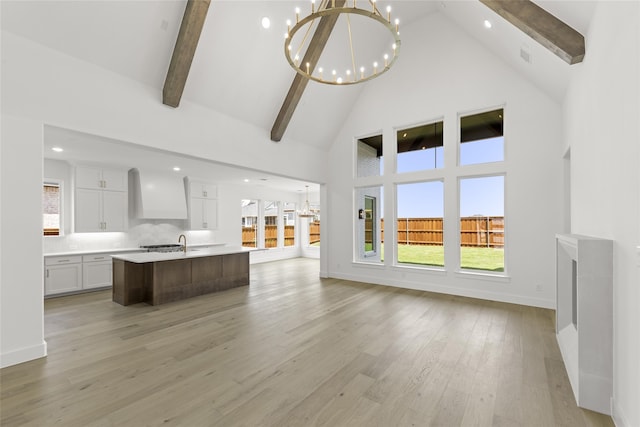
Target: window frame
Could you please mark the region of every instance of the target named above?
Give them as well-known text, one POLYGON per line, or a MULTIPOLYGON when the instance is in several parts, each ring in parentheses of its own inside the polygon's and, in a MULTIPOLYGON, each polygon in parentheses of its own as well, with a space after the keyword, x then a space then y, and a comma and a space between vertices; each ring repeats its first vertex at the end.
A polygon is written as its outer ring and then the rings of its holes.
MULTIPOLYGON (((457 179, 457 219, 456 223, 457 251, 458 253, 456 266, 454 272, 460 275, 469 275, 495 277, 502 278, 500 277, 508 278, 507 261, 507 226, 507 184, 507 175, 506 171, 496 172, 481 174, 458 174, 457 179), (461 250, 462 246, 461 237, 462 232, 461 227, 461 181, 465 179, 471 179, 497 177, 498 176, 503 177, 503 230, 502 232, 504 241, 502 246, 503 254, 503 271, 495 271, 469 268, 462 268, 461 250)), ((489 165, 498 162, 490 162, 489 165)))
MULTIPOLYGON (((397 181, 393 183, 395 198, 394 204, 393 237, 394 235, 393 244, 395 248, 393 260, 393 266, 396 267, 432 271, 446 271, 447 263, 445 251, 444 257, 443 266, 424 264, 416 264, 403 262, 399 261, 398 244, 398 222, 399 218, 398 207, 398 186, 405 185, 429 183, 438 182, 442 183, 442 196, 443 214, 442 219, 443 227, 442 231, 443 239, 442 247, 444 253, 448 244, 446 238, 445 228, 446 210, 445 200, 446 196, 445 185, 445 178, 443 174, 443 177, 427 179, 416 181, 397 181)), ((385 229, 385 235, 387 232, 385 229)))
MULTIPOLYGON (((64 180, 55 178, 44 178, 42 186, 43 188, 43 194, 44 192, 44 186, 53 186, 58 187, 58 197, 59 219, 58 234, 45 234, 44 221, 43 217, 43 237, 61 237, 65 235, 64 230, 65 211, 64 206, 65 197, 64 192, 64 180)), ((44 215, 44 205, 41 207, 42 215, 44 215)))
MULTIPOLYGON (((445 158, 446 154, 445 152, 446 148, 445 139, 445 116, 441 116, 436 118, 415 124, 405 126, 395 127, 393 128, 394 134, 394 170, 395 174, 402 175, 430 171, 434 172, 443 171, 446 167, 445 158), (425 168, 412 170, 402 171, 399 170, 399 161, 398 156, 403 153, 398 153, 398 133, 405 131, 413 130, 411 129, 434 125, 437 133, 437 126, 440 125, 442 129, 442 166, 440 167, 435 166, 432 168, 425 168)), ((403 152, 404 153, 414 151, 419 151, 417 150, 411 150, 403 152)), ((437 158, 437 151, 434 151, 434 154, 437 158)), ((434 145, 434 150, 437 148, 434 145)))
MULTIPOLYGON (((505 116, 506 104, 463 112, 459 112, 457 115, 457 124, 456 129, 457 129, 456 152, 456 166, 461 168, 474 167, 480 165, 487 165, 501 163, 505 162, 507 157, 506 125, 505 116), (470 163, 462 164, 461 160, 462 136, 462 119, 466 117, 492 112, 493 111, 502 110, 502 150, 502 160, 497 160, 488 162, 470 163)), ((476 140, 478 141, 482 141, 489 138, 476 140)))
POLYGON ((372 265, 383 265, 382 254, 382 248, 380 244, 382 240, 382 232, 380 224, 384 217, 384 187, 381 183, 354 187, 352 195, 354 210, 356 213, 353 217, 353 230, 354 234, 353 241, 353 262, 358 263, 372 265), (376 223, 374 227, 376 243, 376 251, 366 251, 364 247, 365 241, 365 208, 364 197, 370 197, 364 193, 376 188, 378 193, 375 197, 376 223), (362 210, 362 218, 359 216, 362 210), (362 204, 359 200, 362 199, 362 204))

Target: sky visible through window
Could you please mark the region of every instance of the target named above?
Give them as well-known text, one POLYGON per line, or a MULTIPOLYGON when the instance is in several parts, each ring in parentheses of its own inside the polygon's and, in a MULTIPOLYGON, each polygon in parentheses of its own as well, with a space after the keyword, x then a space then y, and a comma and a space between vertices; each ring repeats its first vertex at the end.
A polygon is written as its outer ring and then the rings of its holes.
MULTIPOLYGON (((492 176, 490 177, 478 177, 478 179, 461 179, 460 186, 460 216, 464 217, 477 215, 486 216, 504 216, 504 176, 492 176)), ((408 186, 397 186, 398 209, 397 216, 401 218, 424 217, 441 217, 444 211, 442 190, 429 181, 408 186)), ((504 152, 503 137, 499 137, 461 144, 460 165, 466 165, 499 161, 503 160, 504 152)), ((426 169, 419 165, 425 161, 424 156, 410 156, 398 156, 398 170, 402 171, 426 169)))

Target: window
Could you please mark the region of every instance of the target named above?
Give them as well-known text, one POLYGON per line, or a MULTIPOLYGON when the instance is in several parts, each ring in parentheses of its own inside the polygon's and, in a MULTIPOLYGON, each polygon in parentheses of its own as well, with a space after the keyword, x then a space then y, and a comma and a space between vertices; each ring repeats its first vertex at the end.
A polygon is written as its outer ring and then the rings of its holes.
POLYGON ((295 229, 296 211, 294 203, 287 202, 283 202, 283 217, 282 215, 284 226, 284 246, 295 246, 295 229))
POLYGON ((397 131, 397 172, 399 173, 442 168, 444 165, 443 121, 434 123, 397 131))
POLYGON ((504 176, 494 176, 467 178, 460 179, 460 265, 461 269, 485 270, 499 272, 504 272, 504 176))
POLYGON ((444 209, 444 181, 432 181, 397 185, 397 259, 398 263, 414 264, 444 267, 444 248, 443 231, 444 209))
POLYGON ((62 211, 62 182, 45 182, 43 185, 42 201, 43 219, 43 236, 57 236, 61 235, 62 211))
POLYGON ((382 186, 370 187, 356 189, 355 196, 358 215, 357 216, 357 252, 359 260, 365 260, 368 262, 382 262, 382 244, 383 238, 382 230, 383 224, 382 211, 382 186))
POLYGON ((364 248, 365 254, 371 254, 376 252, 378 247, 377 240, 375 237, 377 233, 377 213, 376 198, 372 196, 364 195, 364 202, 364 248))
POLYGON ((373 136, 359 139, 357 143, 357 177, 378 176, 383 175, 383 170, 382 135, 373 136))
POLYGON ((257 237, 258 215, 258 204, 257 200, 245 200, 247 199, 241 201, 242 211, 242 246, 256 248, 257 246, 257 237))
POLYGON ((274 248, 278 246, 278 202, 274 201, 264 201, 264 219, 265 223, 264 234, 264 248, 274 248))
POLYGON ((503 161, 504 159, 504 146, 503 127, 504 113, 503 108, 482 113, 460 117, 460 141, 459 164, 464 165, 503 161))
POLYGON ((354 226, 354 262, 383 262, 386 255, 389 264, 399 267, 434 267, 438 269, 455 269, 467 273, 499 275, 505 272, 505 171, 504 108, 490 108, 479 112, 460 114, 450 122, 446 119, 436 120, 411 127, 395 128, 396 138, 392 143, 382 141, 382 135, 357 139, 358 149, 357 167, 354 189, 354 205, 356 212, 354 226), (381 161, 383 144, 395 151, 395 170, 385 172, 374 160, 381 161), (395 208, 386 225, 383 216, 383 195, 388 191, 394 195, 395 208), (458 127, 458 132, 444 132, 445 126, 458 127), (445 245, 449 254, 445 265, 445 245), (385 225, 388 233, 385 245, 385 225))

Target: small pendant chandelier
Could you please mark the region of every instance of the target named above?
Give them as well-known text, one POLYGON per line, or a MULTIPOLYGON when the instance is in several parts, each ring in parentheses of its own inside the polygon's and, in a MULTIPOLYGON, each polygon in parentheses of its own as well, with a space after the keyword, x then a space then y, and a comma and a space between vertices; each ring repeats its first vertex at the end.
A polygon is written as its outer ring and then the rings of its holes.
POLYGON ((303 206, 303 209, 298 211, 297 213, 298 217, 303 218, 311 218, 315 217, 316 214, 310 209, 309 198, 308 193, 309 195, 308 185, 306 185, 306 200, 303 206))

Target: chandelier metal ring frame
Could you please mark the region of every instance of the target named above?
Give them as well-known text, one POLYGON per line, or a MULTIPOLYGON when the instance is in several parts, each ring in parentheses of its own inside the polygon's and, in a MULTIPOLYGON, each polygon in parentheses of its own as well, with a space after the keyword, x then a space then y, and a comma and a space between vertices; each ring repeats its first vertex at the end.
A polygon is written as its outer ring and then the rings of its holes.
POLYGON ((306 78, 320 83, 336 85, 350 85, 365 82, 375 78, 387 72, 395 62, 398 56, 401 44, 397 22, 393 23, 389 20, 384 18, 376 8, 372 11, 362 9, 354 7, 345 6, 343 7, 329 7, 315 11, 297 22, 286 34, 284 46, 285 56, 290 65, 297 73, 306 78), (385 59, 385 63, 379 72, 375 67, 371 74, 364 76, 362 72, 359 79, 355 69, 351 80, 326 80, 322 76, 318 77, 313 74, 317 64, 297 64, 291 57, 291 42, 297 32, 307 24, 311 23, 315 20, 330 15, 340 15, 342 14, 354 14, 364 16, 374 20, 381 24, 390 32, 394 39, 393 49, 393 54, 390 60, 385 59), (304 69, 300 66, 304 65, 304 69))

